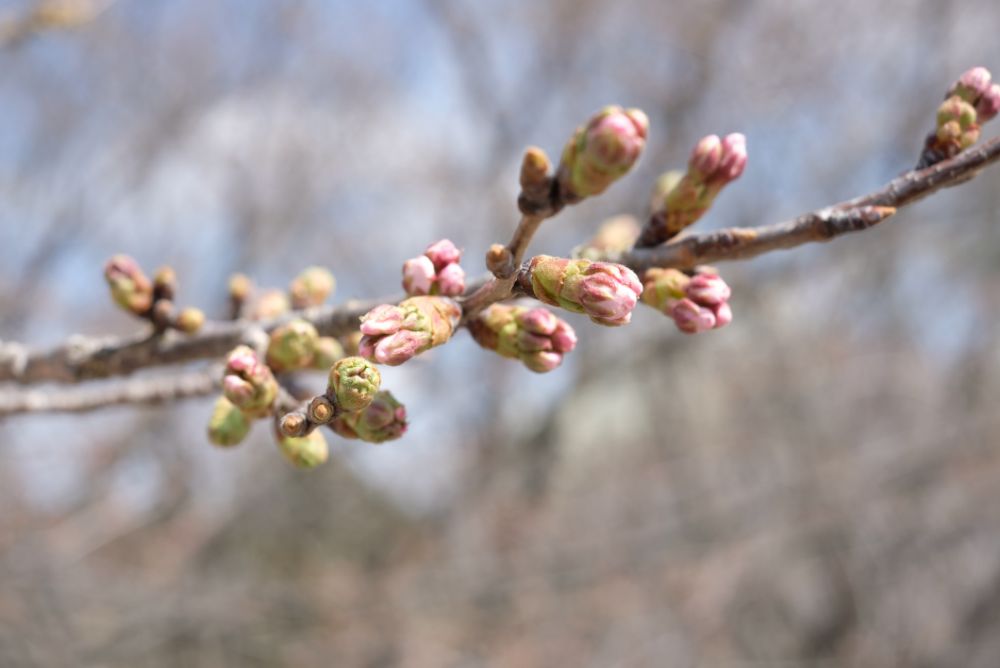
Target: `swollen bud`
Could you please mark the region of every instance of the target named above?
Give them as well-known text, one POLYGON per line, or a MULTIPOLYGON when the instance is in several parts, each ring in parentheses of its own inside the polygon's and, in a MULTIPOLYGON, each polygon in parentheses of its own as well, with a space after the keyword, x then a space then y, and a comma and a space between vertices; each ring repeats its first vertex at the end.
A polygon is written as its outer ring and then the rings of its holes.
POLYGON ((329 270, 318 266, 312 266, 304 270, 292 281, 289 291, 291 298, 291 304, 293 308, 298 309, 322 305, 327 298, 333 293, 336 283, 334 276, 329 270))
POLYGON ((445 297, 417 296, 405 300, 396 306, 386 304, 377 306, 361 318, 361 331, 363 335, 358 347, 359 355, 375 362, 392 366, 396 366, 429 349, 448 342, 461 316, 461 310, 457 303, 445 297))
POLYGON ((277 436, 278 446, 281 451, 291 463, 297 467, 308 469, 314 468, 326 462, 329 455, 327 442, 320 430, 314 430, 307 435, 300 437, 292 437, 281 435, 277 436))
POLYGON ((642 285, 633 271, 623 265, 605 262, 593 262, 583 259, 574 260, 541 255, 532 258, 529 267, 531 285, 535 297, 545 303, 557 306, 573 312, 584 313, 595 323, 610 326, 620 326, 628 323, 633 310, 642 291, 642 285))
POLYGON ((208 426, 208 436, 210 441, 217 445, 227 447, 239 444, 247 435, 251 426, 250 422, 244 414, 224 396, 217 398, 208 426))
POLYGON ((600 194, 634 165, 643 150, 648 130, 648 117, 639 109, 624 109, 618 106, 610 106, 603 109, 590 119, 586 125, 578 128, 565 147, 557 174, 561 198, 566 203, 574 203, 586 197, 600 194))
POLYGON ((278 389, 277 383, 270 369, 260 361, 252 349, 242 344, 228 354, 223 382, 223 391, 227 399, 243 411, 251 413, 256 417, 265 415, 276 397, 278 389))
POLYGON ((575 333, 571 326, 542 307, 530 308, 494 304, 467 323, 467 327, 476 342, 486 349, 494 351, 502 356, 519 360, 530 370, 541 373, 553 370, 561 364, 564 355, 573 350, 577 342, 575 333))
POLYGON ((434 295, 459 296, 465 291, 465 273, 459 264, 461 252, 449 239, 443 239, 428 246, 423 255, 406 261, 403 266, 403 287, 407 294, 413 296, 434 295))
POLYGON ((105 263, 104 274, 114 302, 124 309, 136 315, 144 315, 150 310, 153 300, 153 286, 145 275, 136 261, 127 255, 115 255, 105 263))
POLYGON ((340 359, 344 358, 346 354, 343 346, 336 338, 330 337, 319 337, 316 341, 314 348, 314 355, 311 366, 313 369, 325 371, 340 359))
POLYGON ((381 376, 377 368, 370 362, 361 357, 354 356, 345 358, 337 362, 330 370, 328 384, 328 394, 336 398, 336 402, 340 409, 346 412, 355 412, 363 409, 371 403, 380 386, 381 376))
POLYGON ((407 429, 407 418, 405 406, 396 400, 389 391, 380 391, 375 396, 371 404, 365 409, 355 413, 350 413, 337 417, 330 424, 334 431, 345 438, 358 439, 372 443, 379 443, 400 438, 407 429))
POLYGON ((176 329, 187 334, 192 334, 200 330, 205 321, 205 315, 201 310, 193 307, 188 307, 181 310, 177 315, 173 324, 176 329))
POLYGON ((254 320, 266 320, 275 318, 288 312, 291 308, 288 297, 283 291, 276 289, 269 289, 259 294, 251 310, 250 318, 254 320))
POLYGON ((731 295, 731 289, 712 267, 698 267, 694 275, 690 277, 677 269, 652 268, 645 273, 642 301, 672 318, 681 332, 692 334, 720 328, 731 322, 733 317, 728 301, 731 295))
POLYGON ((316 342, 319 337, 315 326, 307 321, 301 319, 297 319, 278 327, 271 332, 266 356, 268 365, 276 372, 292 371, 309 367, 313 360, 316 342))

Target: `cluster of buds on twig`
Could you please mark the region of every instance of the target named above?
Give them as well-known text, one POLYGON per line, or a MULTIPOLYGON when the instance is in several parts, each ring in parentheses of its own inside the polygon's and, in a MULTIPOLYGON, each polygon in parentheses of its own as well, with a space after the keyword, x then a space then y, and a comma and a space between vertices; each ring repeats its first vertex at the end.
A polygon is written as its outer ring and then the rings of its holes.
POLYGON ((152 282, 146 276, 137 262, 127 255, 115 255, 105 263, 104 275, 109 287, 113 301, 125 310, 136 316, 150 321, 156 331, 161 332, 172 329, 188 334, 193 334, 201 328, 205 320, 203 312, 197 308, 189 307, 178 310, 174 303, 177 287, 176 273, 169 267, 162 267, 156 273, 152 282))
POLYGON ((979 140, 982 124, 994 118, 1000 111, 1000 84, 992 82, 991 72, 983 67, 975 67, 964 72, 948 91, 937 112, 935 131, 927 137, 918 168, 927 167, 948 158, 973 145, 979 140))
POLYGON ((576 333, 570 325, 543 307, 530 308, 498 304, 494 304, 467 323, 467 328, 474 339, 479 345, 504 357, 520 360, 528 369, 540 373, 551 371, 561 365, 564 355, 575 348, 577 341, 576 333))
POLYGON ((460 265, 461 252, 449 239, 443 239, 428 246, 423 255, 405 261, 402 270, 403 278, 402 285, 409 296, 439 295, 454 297, 462 295, 465 289, 465 272, 460 265))
POLYGON ((706 136, 697 143, 690 156, 686 172, 670 171, 661 176, 655 185, 651 199, 651 219, 635 244, 640 247, 653 247, 668 240, 699 220, 708 210, 724 187, 741 176, 745 168, 748 156, 744 134, 732 133, 723 138, 713 135, 706 136))
POLYGON ((269 414, 278 393, 278 384, 271 371, 248 346, 238 346, 228 354, 223 379, 223 395, 217 399, 208 427, 208 435, 211 442, 221 446, 233 446, 242 442, 248 433, 252 422, 269 414))
POLYGON ((638 109, 624 109, 618 106, 607 106, 597 113, 587 123, 576 130, 564 148, 556 176, 559 186, 559 199, 568 204, 602 193, 615 181, 628 172, 638 159, 644 147, 648 131, 648 119, 645 113, 638 109))
POLYGON ((429 296, 417 296, 402 301, 398 306, 386 304, 377 306, 361 318, 360 330, 363 336, 359 343, 359 354, 367 359, 390 366, 396 366, 429 349, 447 342, 451 337, 459 321, 462 311, 458 304, 449 298, 429 296))
POLYGON ((364 409, 339 416, 330 423, 331 429, 343 437, 351 439, 358 439, 371 443, 380 443, 400 438, 405 432, 408 426, 405 406, 398 401, 389 391, 379 391, 364 409))
POLYGON ((644 276, 644 288, 641 301, 671 317, 681 332, 693 334, 723 327, 732 321, 733 315, 728 301, 731 295, 731 289, 712 267, 703 266, 696 268, 693 277, 678 270, 655 268, 647 271, 644 276))
POLYGON ((584 259, 570 259, 542 255, 531 258, 528 270, 530 293, 542 302, 578 313, 584 313, 595 323, 608 326, 618 326, 628 324, 632 312, 642 291, 642 285, 633 271, 623 265, 605 262, 594 262, 584 259))

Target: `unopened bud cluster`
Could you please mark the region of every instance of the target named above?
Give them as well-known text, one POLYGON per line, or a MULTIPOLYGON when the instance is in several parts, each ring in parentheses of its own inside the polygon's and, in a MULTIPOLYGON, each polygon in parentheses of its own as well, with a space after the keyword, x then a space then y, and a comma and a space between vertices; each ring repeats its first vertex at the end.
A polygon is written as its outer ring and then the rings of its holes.
POLYGON ((459 264, 461 252, 449 239, 443 239, 430 245, 421 256, 407 260, 402 266, 403 287, 407 294, 412 296, 437 295, 453 297, 462 295, 465 289, 465 272, 459 264))
POLYGON ((926 167, 953 156, 976 143, 980 136, 982 124, 997 116, 1000 111, 1000 84, 993 82, 990 71, 983 67, 975 67, 964 72, 948 91, 945 100, 937 110, 935 131, 927 137, 918 167, 926 167))
POLYGON ((223 396, 217 400, 208 428, 209 439, 217 445, 230 446, 240 443, 248 433, 252 421, 268 415, 278 392, 278 385, 271 371, 248 346, 239 346, 230 352, 227 357, 223 380, 223 396))
POLYGON ((370 404, 362 410, 340 416, 330 423, 330 427, 337 433, 345 438, 358 439, 372 443, 380 443, 400 438, 405 432, 408 426, 405 406, 398 401, 388 390, 376 393, 370 404))
POLYGON ((595 323, 608 326, 619 326, 629 323, 632 312, 642 291, 642 285, 633 271, 623 265, 605 262, 595 262, 584 259, 570 259, 542 255, 531 258, 529 267, 530 285, 533 295, 542 302, 578 313, 584 313, 595 323))
POLYGON ((731 289, 712 267, 698 267, 692 277, 678 270, 654 268, 645 273, 642 301, 672 318, 680 331, 690 334, 698 333, 723 327, 732 321, 733 315, 728 301, 731 295, 731 289))
POLYGON ((540 373, 551 371, 561 365, 564 355, 575 348, 577 341, 576 333, 571 326, 546 309, 539 307, 531 308, 494 304, 466 324, 470 333, 479 345, 504 357, 520 360, 528 369, 540 373))
POLYGON ((169 267, 164 267, 158 270, 151 282, 133 258, 122 254, 114 256, 107 261, 104 268, 104 275, 109 287, 113 301, 125 310, 136 316, 150 321, 158 332, 172 328, 188 335, 196 332, 204 325, 205 317, 201 310, 191 307, 177 310, 174 303, 177 286, 176 273, 169 267))
POLYGON ((566 203, 574 203, 584 198, 602 193, 615 181, 628 172, 638 159, 644 147, 648 131, 648 118, 640 109, 624 109, 618 106, 607 106, 592 117, 587 124, 578 128, 565 146, 556 175, 561 200, 566 203))
POLYGON ((447 297, 417 296, 402 301, 398 306, 386 304, 377 306, 361 318, 360 332, 364 335, 359 343, 359 354, 370 360, 391 366, 396 366, 429 349, 447 342, 453 333, 461 315, 461 310, 457 303, 447 297))
POLYGON ((651 219, 636 245, 648 247, 657 245, 672 238, 685 228, 697 222, 708 210, 724 187, 741 176, 746 166, 748 157, 745 136, 739 133, 733 133, 721 138, 716 135, 708 135, 697 143, 691 154, 686 172, 673 171, 665 173, 654 186, 651 204, 651 219))

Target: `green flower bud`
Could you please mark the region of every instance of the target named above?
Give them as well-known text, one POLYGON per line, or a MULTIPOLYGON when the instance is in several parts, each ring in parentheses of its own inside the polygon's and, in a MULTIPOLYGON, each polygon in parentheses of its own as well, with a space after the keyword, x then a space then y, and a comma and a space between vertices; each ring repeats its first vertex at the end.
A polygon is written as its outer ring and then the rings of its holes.
POLYGON ((283 325, 272 331, 270 338, 266 356, 268 366, 277 372, 296 370, 306 368, 312 363, 316 342, 319 337, 315 326, 305 320, 297 319, 283 325))
POLYGON ((297 467, 307 469, 314 468, 326 462, 329 454, 328 446, 325 438, 320 430, 315 430, 302 437, 278 436, 278 445, 280 450, 291 463, 297 467))
POLYGON ((313 369, 326 371, 335 363, 346 356, 344 348, 336 338, 330 337, 319 337, 316 342, 314 349, 314 357, 311 365, 313 369))
POLYGON ((346 412, 355 412, 363 409, 369 405, 378 391, 381 383, 381 375, 377 368, 369 361, 361 357, 354 356, 342 359, 335 363, 329 373, 328 394, 335 397, 339 408, 346 412))
POLYGON ((228 447, 236 445, 243 441, 249 431, 251 426, 250 422, 244 414, 224 396, 220 396, 216 402, 208 426, 208 436, 210 441, 218 446, 228 447))
POLYGON ((334 276, 330 271, 322 267, 313 266, 306 269, 295 278, 290 287, 290 291, 292 306, 296 309, 300 309, 320 305, 333 293, 336 283, 334 276))
POLYGON ((369 406, 361 411, 340 416, 330 423, 335 432, 346 438, 357 439, 373 443, 379 443, 400 438, 408 427, 405 407, 387 391, 379 391, 369 406))
POLYGON ((148 313, 153 304, 153 286, 134 259, 125 255, 115 255, 106 263, 104 271, 105 278, 109 286, 114 302, 124 309, 136 315, 144 315, 148 313))

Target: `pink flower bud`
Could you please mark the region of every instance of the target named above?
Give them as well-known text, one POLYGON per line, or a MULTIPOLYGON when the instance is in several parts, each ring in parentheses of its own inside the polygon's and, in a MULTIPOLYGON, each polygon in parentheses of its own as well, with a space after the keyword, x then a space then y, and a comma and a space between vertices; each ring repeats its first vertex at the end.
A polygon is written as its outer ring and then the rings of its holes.
POLYGON ((993 83, 980 98, 976 105, 976 109, 980 123, 984 123, 997 116, 1000 111, 1000 83, 993 83))
POLYGON ((253 396, 253 386, 249 383, 236 375, 228 375, 223 378, 223 390, 226 397, 232 402, 237 405, 242 405, 248 402, 253 396))
POLYGON ((716 320, 715 328, 720 328, 732 322, 733 318, 733 314, 730 306, 727 301, 719 304, 714 308, 714 312, 716 320))
POLYGON ((962 74, 958 80, 949 91, 947 95, 949 97, 956 95, 974 106, 980 98, 987 92, 990 86, 992 77, 988 69, 980 66, 971 68, 962 74))
POLYGON ((730 298, 732 291, 722 278, 715 274, 706 273, 695 275, 686 285, 686 296, 700 305, 707 306, 714 306, 724 303, 730 298))
POLYGON ((669 313, 680 331, 691 334, 707 331, 716 326, 716 317, 713 311, 708 308, 700 306, 687 297, 676 302, 669 313))
POLYGON ((461 256, 461 252, 449 239, 442 239, 428 246, 424 253, 425 256, 430 259, 436 271, 440 271, 449 264, 459 263, 461 256))
POLYGON ((515 318, 518 324, 526 331, 535 334, 548 335, 554 333, 561 322, 552 312, 543 308, 537 307, 520 312, 515 314, 515 318))
POLYGON ((740 133, 731 133, 722 140, 722 156, 719 166, 717 178, 728 183, 742 175, 748 159, 745 136, 740 133))
POLYGON ((360 332, 365 335, 375 336, 391 334, 399 330, 406 314, 397 306, 384 304, 375 307, 361 318, 360 332))
POLYGON ((720 138, 713 134, 702 138, 696 145, 692 151, 688 165, 689 170, 707 180, 718 168, 722 157, 723 148, 720 138))
POLYGON ((531 370, 540 373, 550 371, 560 365, 564 354, 572 351, 576 344, 576 335, 570 326, 545 309, 541 308, 527 309, 523 307, 495 304, 467 323, 468 330, 479 345, 502 356, 521 360, 524 365, 531 370))
POLYGON ((275 399, 278 390, 277 383, 270 369, 258 359, 253 350, 246 346, 238 346, 228 355, 223 380, 223 391, 226 398, 243 411, 258 416, 265 414, 275 399))
POLYGON ((465 272, 460 265, 456 263, 445 265, 438 273, 437 278, 437 283, 440 295, 449 296, 459 296, 463 294, 465 290, 465 272))
POLYGON ((530 370, 539 373, 545 373, 551 371, 560 366, 563 356, 559 352, 545 351, 541 351, 524 355, 521 358, 526 367, 530 370))
POLYGON ((430 293, 435 277, 435 268, 431 259, 424 255, 407 260, 403 265, 403 287, 408 295, 426 295, 430 293))
POLYGON ((557 174, 563 201, 574 202, 589 196, 600 194, 616 180, 628 172, 643 150, 648 129, 648 117, 640 110, 610 106, 603 109, 590 119, 585 126, 578 128, 565 147, 557 174))
POLYGON ((415 356, 425 347, 429 340, 429 336, 425 333, 408 330, 401 330, 380 339, 374 347, 374 361, 391 366, 396 366, 401 364, 415 356))
POLYGON ((580 283, 579 302, 586 314, 596 323, 612 326, 624 325, 630 321, 631 313, 635 306, 642 291, 642 285, 633 271, 625 266, 611 263, 597 262, 592 264, 584 271, 584 278, 580 283))
POLYGON ((115 255, 106 262, 104 270, 104 275, 116 304, 136 315, 143 315, 147 313, 153 304, 153 285, 143 272, 138 263, 132 258, 126 255, 115 255))
POLYGON ((560 319, 555 329, 550 336, 554 351, 560 353, 567 353, 572 351, 575 347, 577 343, 577 337, 572 327, 560 319))

